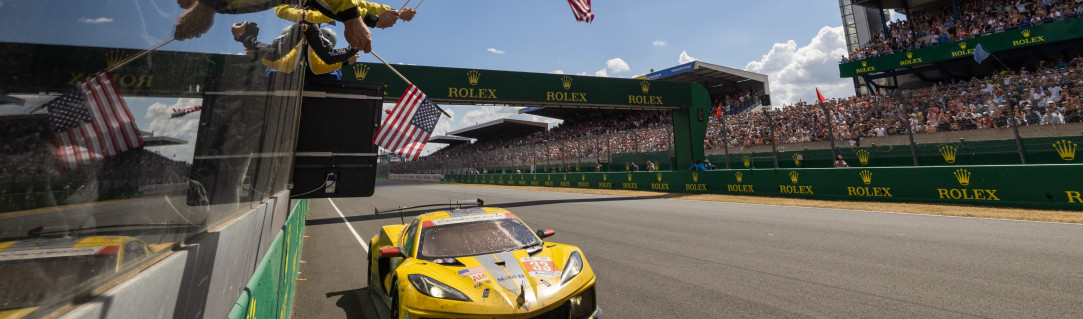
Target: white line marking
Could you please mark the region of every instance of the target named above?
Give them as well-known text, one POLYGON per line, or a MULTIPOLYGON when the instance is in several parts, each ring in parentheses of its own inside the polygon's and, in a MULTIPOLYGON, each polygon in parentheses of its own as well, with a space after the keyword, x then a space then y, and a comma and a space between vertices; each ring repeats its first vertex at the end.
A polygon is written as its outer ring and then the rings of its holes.
POLYGON ((340 216, 345 224, 353 234, 359 243, 367 253, 369 249, 362 238, 350 223, 339 209, 335 203, 328 197, 329 202, 331 203, 333 207, 340 216))

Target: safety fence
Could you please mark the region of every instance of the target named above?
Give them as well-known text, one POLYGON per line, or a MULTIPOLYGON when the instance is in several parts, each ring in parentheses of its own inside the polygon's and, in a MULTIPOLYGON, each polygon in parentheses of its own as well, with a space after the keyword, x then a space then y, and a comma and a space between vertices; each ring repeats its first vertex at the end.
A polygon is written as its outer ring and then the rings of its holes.
POLYGON ((229 319, 272 318, 286 318, 290 316, 298 271, 298 263, 301 251, 305 223, 308 211, 308 199, 302 199, 297 201, 281 231, 276 236, 271 246, 260 262, 243 292, 228 315, 229 319))
POLYGON ((1041 164, 1036 165, 946 166, 914 167, 846 168, 742 169, 705 171, 593 173, 499 174, 446 175, 443 182, 454 183, 652 191, 703 194, 759 195, 816 199, 938 203, 1074 210, 1083 210, 1083 178, 1083 165, 1065 165, 1041 164))
POLYGON ((49 207, 105 201, 110 200, 142 197, 143 193, 136 187, 123 187, 121 188, 97 189, 69 190, 45 192, 20 193, 10 194, 0 194, 0 213, 26 210, 49 207))

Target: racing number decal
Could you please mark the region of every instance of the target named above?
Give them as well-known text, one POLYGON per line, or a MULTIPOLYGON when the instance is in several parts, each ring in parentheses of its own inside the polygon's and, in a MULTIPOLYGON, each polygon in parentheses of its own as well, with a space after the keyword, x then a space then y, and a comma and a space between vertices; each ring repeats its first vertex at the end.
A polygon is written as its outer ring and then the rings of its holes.
POLYGON ((551 258, 545 257, 528 257, 520 259, 524 268, 530 276, 537 277, 555 277, 560 276, 560 274, 551 258))

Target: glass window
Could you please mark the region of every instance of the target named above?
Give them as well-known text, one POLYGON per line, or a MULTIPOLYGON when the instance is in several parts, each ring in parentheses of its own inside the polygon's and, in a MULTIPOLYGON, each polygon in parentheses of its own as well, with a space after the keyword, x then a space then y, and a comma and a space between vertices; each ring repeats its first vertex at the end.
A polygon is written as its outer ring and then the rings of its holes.
MULTIPOLYGON (((269 43, 277 39, 299 42, 301 35, 279 32, 294 23, 277 17, 272 10, 238 14, 214 14, 206 31, 185 40, 172 40, 177 20, 185 10, 175 0, 105 1, 0 1, 0 96, 0 219, 0 255, 15 256, 26 249, 42 251, 60 249, 60 255, 43 258, 0 259, 0 286, 28 289, 0 289, 0 310, 15 307, 41 307, 29 317, 42 317, 60 305, 86 297, 90 291, 159 254, 150 250, 187 241, 191 236, 250 210, 255 204, 285 191, 289 181, 299 92, 307 70, 247 57, 243 44, 235 40, 230 26, 248 20, 261 30, 255 41, 269 43), (91 257, 64 256, 91 247, 113 247, 114 254, 91 257)), ((332 26, 340 34, 343 26, 332 26)))
POLYGON ((415 240, 417 232, 417 227, 419 222, 416 218, 409 226, 405 234, 405 238, 402 242, 404 243, 404 253, 409 256, 413 256, 413 250, 415 246, 415 240))
POLYGON ((514 250, 535 245, 541 244, 541 240, 525 225, 517 219, 509 218, 492 221, 477 222, 428 227, 422 229, 419 258, 443 258, 469 256, 514 250))

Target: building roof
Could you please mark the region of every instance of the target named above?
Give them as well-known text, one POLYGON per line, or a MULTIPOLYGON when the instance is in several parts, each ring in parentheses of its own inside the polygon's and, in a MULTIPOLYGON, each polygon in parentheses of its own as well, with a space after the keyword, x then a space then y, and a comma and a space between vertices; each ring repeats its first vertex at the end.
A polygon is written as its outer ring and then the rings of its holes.
POLYGON ((443 136, 435 136, 430 138, 428 142, 431 143, 447 144, 451 146, 455 146, 464 144, 469 143, 472 139, 470 138, 457 136, 445 135, 443 136))
POLYGON ((770 93, 767 75, 746 71, 699 61, 695 61, 645 75, 645 79, 697 83, 707 88, 710 95, 726 95, 751 89, 766 95, 770 93))
POLYGON ((543 122, 537 122, 521 120, 507 119, 500 119, 464 128, 446 133, 449 135, 478 139, 486 139, 504 136, 513 136, 524 135, 536 132, 545 132, 548 128, 548 124, 543 122))
POLYGON ((143 141, 143 147, 153 147, 164 146, 181 145, 189 143, 187 141, 176 138, 163 136, 154 136, 154 133, 150 132, 140 131, 143 141))

